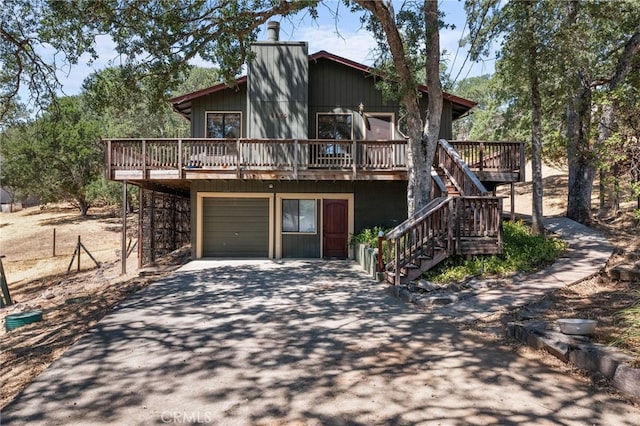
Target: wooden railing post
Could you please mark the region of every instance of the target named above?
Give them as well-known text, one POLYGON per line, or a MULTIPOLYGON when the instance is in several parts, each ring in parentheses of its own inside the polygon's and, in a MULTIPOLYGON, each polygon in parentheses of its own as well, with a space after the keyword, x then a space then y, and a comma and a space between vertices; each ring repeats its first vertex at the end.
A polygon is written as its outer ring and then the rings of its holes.
POLYGON ((525 172, 526 167, 525 166, 525 160, 526 162, 525 155, 525 148, 524 143, 521 142, 520 145, 520 179, 521 183, 526 181, 525 172))
POLYGON ((293 167, 294 179, 297 180, 298 178, 299 158, 299 144, 298 139, 294 139, 294 161, 293 167))
POLYGON ((111 169, 112 171, 112 149, 111 140, 107 140, 106 142, 105 169, 106 180, 111 180, 112 176, 111 169))
POLYGON ((351 163, 352 161, 352 172, 353 178, 355 181, 357 174, 357 163, 356 159, 357 151, 357 144, 356 139, 353 139, 352 144, 351 163))
POLYGON ((143 178, 146 178, 146 164, 147 160, 146 159, 146 140, 143 139, 141 142, 142 149, 141 158, 142 163, 141 167, 143 176, 143 178))
POLYGON ((401 284, 401 280, 400 273, 401 275, 400 256, 400 238, 397 238, 393 241, 395 242, 394 247, 395 247, 394 260, 394 268, 395 272, 394 281, 394 285, 399 285, 401 284))
POLYGON ((383 231, 379 231, 378 238, 378 268, 377 268, 380 273, 384 272, 383 260, 384 256, 383 249, 384 233, 383 231))
POLYGON ((241 162, 242 158, 241 153, 242 145, 239 137, 237 140, 236 138, 236 169, 237 179, 241 179, 241 162))
POLYGON ((177 154, 177 162, 179 180, 183 178, 182 155, 182 139, 178 139, 177 154))

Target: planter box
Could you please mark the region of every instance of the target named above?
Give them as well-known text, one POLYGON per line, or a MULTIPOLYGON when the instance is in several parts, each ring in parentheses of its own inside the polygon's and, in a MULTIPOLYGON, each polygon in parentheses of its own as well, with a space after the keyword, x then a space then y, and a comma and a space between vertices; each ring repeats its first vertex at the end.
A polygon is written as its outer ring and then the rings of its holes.
POLYGON ((380 281, 380 278, 377 272, 378 252, 378 248, 372 248, 364 244, 357 244, 355 247, 355 259, 366 272, 375 280, 380 281))

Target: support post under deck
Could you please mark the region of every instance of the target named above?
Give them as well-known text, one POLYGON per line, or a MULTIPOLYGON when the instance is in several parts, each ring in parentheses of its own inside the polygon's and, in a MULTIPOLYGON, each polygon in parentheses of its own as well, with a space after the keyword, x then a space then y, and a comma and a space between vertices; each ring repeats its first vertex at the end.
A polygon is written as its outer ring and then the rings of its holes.
POLYGON ((122 187, 122 228, 121 251, 121 274, 124 275, 127 273, 126 267, 127 257, 127 242, 126 238, 127 230, 127 184, 126 180, 123 180, 122 187))

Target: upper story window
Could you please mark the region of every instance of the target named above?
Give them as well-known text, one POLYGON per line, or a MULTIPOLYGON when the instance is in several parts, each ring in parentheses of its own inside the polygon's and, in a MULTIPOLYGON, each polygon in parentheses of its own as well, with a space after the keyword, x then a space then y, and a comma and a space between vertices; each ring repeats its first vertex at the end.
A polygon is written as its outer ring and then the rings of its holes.
POLYGON ((353 137, 353 118, 352 114, 319 113, 317 116, 317 139, 351 140, 353 137))
POLYGON ((206 138, 237 138, 241 137, 241 112, 206 112, 206 138))

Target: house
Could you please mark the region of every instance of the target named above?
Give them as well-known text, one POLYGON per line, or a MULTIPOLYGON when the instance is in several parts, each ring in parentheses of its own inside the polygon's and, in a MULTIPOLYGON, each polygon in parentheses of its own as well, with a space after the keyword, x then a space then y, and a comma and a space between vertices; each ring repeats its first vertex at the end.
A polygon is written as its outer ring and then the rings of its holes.
MULTIPOLYGON (((191 122, 191 139, 106 139, 107 178, 138 185, 142 190, 139 257, 143 263, 184 242, 191 242, 193 258, 224 257, 295 258, 345 258, 354 256, 348 240, 352 234, 375 225, 392 228, 401 224, 407 219, 407 142, 402 132, 403 118, 399 104, 385 100, 376 86, 378 79, 369 67, 324 51, 308 55, 306 42, 279 42, 277 23, 269 23, 269 40, 252 45, 254 57, 248 65, 247 75, 236 80, 235 88, 221 84, 172 99, 173 109, 191 122)), ((453 121, 468 113, 475 102, 445 93, 440 138, 451 140, 453 121)), ((481 157, 475 162, 481 166, 501 159, 499 149, 483 156, 477 145, 463 145, 463 153, 481 157)), ((521 179, 519 166, 508 165, 494 182, 510 182, 521 179)), ((442 176, 462 194, 465 179, 445 170, 442 176)), ((449 192, 435 175, 434 197, 449 192)), ((462 160, 449 144, 449 162, 455 166, 462 160)), ((426 88, 420 87, 422 108, 426 110, 426 88)), ((493 173, 495 167, 478 172, 493 173)))

